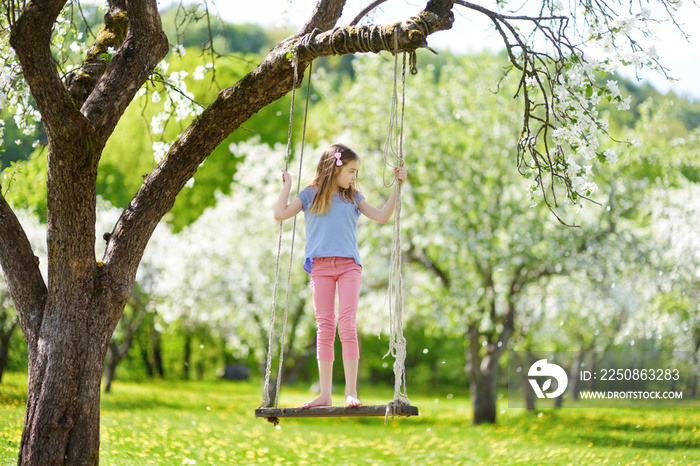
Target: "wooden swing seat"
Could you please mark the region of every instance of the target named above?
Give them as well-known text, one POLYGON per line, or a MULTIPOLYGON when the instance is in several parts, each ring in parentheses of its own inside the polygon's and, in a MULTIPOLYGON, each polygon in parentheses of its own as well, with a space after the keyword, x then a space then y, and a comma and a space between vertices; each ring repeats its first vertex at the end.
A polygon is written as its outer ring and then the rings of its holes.
POLYGON ((371 405, 355 407, 340 406, 320 407, 303 408, 299 407, 285 408, 259 408, 254 411, 257 418, 266 418, 272 422, 278 418, 332 417, 384 417, 388 415, 390 417, 397 416, 402 417, 419 416, 418 408, 414 406, 398 403, 390 406, 386 405, 371 405))

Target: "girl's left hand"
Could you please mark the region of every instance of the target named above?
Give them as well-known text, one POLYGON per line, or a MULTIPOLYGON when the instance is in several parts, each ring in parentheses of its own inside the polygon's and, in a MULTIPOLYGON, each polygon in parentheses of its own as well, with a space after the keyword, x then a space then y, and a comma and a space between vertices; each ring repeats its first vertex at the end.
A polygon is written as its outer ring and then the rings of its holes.
POLYGON ((403 183, 407 178, 407 172, 405 168, 401 167, 395 167, 394 169, 395 175, 395 179, 399 180, 400 183, 403 183))

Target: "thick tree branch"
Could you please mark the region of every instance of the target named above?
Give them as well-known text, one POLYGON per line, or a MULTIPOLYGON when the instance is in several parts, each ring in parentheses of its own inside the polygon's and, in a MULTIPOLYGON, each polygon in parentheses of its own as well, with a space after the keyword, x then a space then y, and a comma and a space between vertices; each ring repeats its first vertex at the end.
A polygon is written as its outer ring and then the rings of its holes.
POLYGON ((398 22, 386 26, 370 25, 343 27, 315 34, 314 32, 290 43, 290 47, 300 63, 307 63, 318 57, 324 56, 387 51, 394 53, 401 52, 410 52, 427 47, 427 37, 432 33, 450 28, 455 19, 450 9, 445 16, 441 16, 427 9, 406 21, 398 22))
POLYGON ((14 213, 2 195, 0 195, 0 264, 6 281, 27 343, 28 351, 32 354, 37 346, 37 336, 43 316, 43 312, 47 297, 47 288, 40 272, 38 261, 34 254, 28 239, 22 227, 14 213))
POLYGON ((125 5, 121 5, 122 2, 114 2, 109 12, 105 14, 103 26, 98 34, 92 47, 87 52, 86 57, 80 68, 70 73, 67 77, 66 81, 69 92, 78 107, 82 106, 109 65, 108 52, 109 48, 119 49, 127 36, 128 22, 125 5))
POLYGON ((127 3, 127 14, 129 25, 127 36, 92 92, 83 105, 82 112, 96 129, 100 141, 103 145, 112 133, 121 116, 142 85, 152 73, 158 63, 168 53, 168 42, 162 28, 157 8, 156 0, 140 1, 131 1, 127 3))
POLYGON ((216 100, 184 131, 165 157, 146 179, 139 191, 125 210, 111 235, 105 254, 104 262, 116 270, 123 270, 133 276, 127 279, 132 280, 144 249, 153 231, 163 215, 171 209, 177 195, 210 153, 230 134, 260 109, 289 92, 293 83, 290 62, 278 51, 273 51, 261 65, 233 86, 221 92, 216 100))
POLYGON ((55 133, 60 132, 68 117, 79 125, 81 117, 77 115, 77 108, 73 105, 60 78, 56 64, 50 48, 53 25, 65 4, 67 0, 35 0, 27 3, 13 27, 10 36, 10 43, 14 49, 21 64, 25 80, 27 81, 42 117, 42 121, 50 142, 55 133))

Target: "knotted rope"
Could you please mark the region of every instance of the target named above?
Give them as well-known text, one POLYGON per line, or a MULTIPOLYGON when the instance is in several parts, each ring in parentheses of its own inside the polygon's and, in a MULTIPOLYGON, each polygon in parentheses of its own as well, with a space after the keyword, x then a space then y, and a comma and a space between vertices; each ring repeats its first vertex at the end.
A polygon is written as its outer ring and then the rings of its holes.
MULTIPOLYGON (((406 50, 399 48, 399 34, 407 29, 394 24, 389 26, 375 25, 366 25, 358 27, 336 27, 330 33, 327 40, 331 55, 344 55, 358 53, 378 53, 382 51, 387 51, 395 55, 400 52, 409 53, 410 57, 410 71, 413 75, 417 74, 416 59, 416 49, 406 50)), ((314 39, 321 31, 316 28, 301 38, 294 49, 303 48, 311 55, 312 60, 322 55, 314 43, 314 39)), ((421 16, 415 16, 406 21, 406 25, 418 30, 426 38, 431 32, 430 27, 421 16)), ((298 50, 293 50, 292 55, 298 55, 298 50)), ((426 45, 423 46, 429 50, 436 52, 426 45)))
MULTIPOLYGON (((390 325, 389 338, 389 350, 384 357, 391 355, 394 359, 394 398, 387 406, 385 417, 385 424, 389 416, 394 416, 395 408, 398 404, 410 404, 406 391, 405 363, 406 355, 406 342, 403 332, 403 308, 401 235, 401 213, 402 207, 401 190, 402 186, 400 182, 396 187, 397 192, 390 264, 390 273, 388 289, 388 304, 390 325)), ((395 54, 393 90, 389 129, 384 149, 384 155, 385 166, 401 167, 404 165, 403 140, 405 108, 405 99, 406 53, 404 53, 401 73, 402 87, 401 107, 399 120, 398 77, 398 55, 395 54), (390 161, 390 156, 395 159, 394 165, 390 161)))

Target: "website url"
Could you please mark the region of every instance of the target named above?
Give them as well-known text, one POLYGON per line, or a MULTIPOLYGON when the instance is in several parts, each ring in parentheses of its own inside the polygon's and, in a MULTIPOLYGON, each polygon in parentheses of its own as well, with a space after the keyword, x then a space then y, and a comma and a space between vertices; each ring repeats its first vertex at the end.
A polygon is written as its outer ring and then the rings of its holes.
POLYGON ((683 392, 665 391, 666 392, 659 391, 582 391, 579 395, 581 399, 683 399, 683 392))

